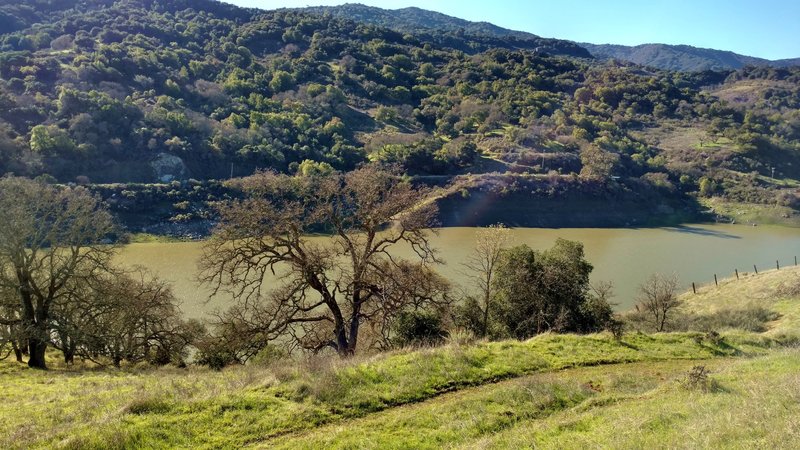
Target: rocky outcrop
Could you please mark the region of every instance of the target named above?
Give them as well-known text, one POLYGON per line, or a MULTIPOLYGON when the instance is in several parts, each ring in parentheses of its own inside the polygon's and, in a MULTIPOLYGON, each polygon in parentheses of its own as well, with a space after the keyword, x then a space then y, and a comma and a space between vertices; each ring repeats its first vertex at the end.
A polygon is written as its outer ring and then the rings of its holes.
POLYGON ((188 170, 184 162, 180 157, 167 153, 159 153, 155 159, 150 163, 153 170, 158 181, 166 183, 176 180, 185 180, 188 176, 188 170))

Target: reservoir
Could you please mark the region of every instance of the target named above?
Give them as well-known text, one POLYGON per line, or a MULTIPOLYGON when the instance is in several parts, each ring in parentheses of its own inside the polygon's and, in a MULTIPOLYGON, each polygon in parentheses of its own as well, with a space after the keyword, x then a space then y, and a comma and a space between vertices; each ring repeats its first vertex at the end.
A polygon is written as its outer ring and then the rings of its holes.
MULTIPOLYGON (((558 237, 583 242, 587 260, 594 266, 592 281, 612 281, 618 310, 625 310, 633 306, 639 284, 652 273, 676 274, 683 288, 690 289, 692 281, 698 285, 713 284, 715 273, 720 279, 734 276, 734 268, 741 273, 752 272, 754 263, 759 271, 776 269, 776 260, 783 266, 795 265, 795 256, 800 257, 800 229, 774 226, 718 225, 691 225, 657 228, 516 228, 511 231, 510 245, 526 244, 535 249, 548 249, 558 237)), ((223 309, 230 303, 229 299, 219 297, 208 301, 209 290, 197 282, 197 262, 202 254, 202 242, 130 244, 121 251, 119 258, 128 266, 140 265, 172 284, 175 294, 181 302, 181 309, 187 317, 201 318, 215 309, 223 309)), ((455 284, 456 290, 468 283, 461 265, 474 246, 476 228, 441 228, 431 239, 445 263, 436 269, 455 284)), ((395 253, 404 256, 405 250, 398 246, 395 253)), ((311 239, 328 239, 324 237, 315 237, 311 239)))

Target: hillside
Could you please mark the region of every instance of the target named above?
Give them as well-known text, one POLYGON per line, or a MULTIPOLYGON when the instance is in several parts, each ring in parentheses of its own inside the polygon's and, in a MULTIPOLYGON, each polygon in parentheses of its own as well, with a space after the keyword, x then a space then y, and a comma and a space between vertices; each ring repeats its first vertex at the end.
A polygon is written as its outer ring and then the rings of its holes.
POLYGON ((474 22, 415 7, 400 8, 394 10, 368 6, 356 3, 337 6, 324 6, 303 8, 298 10, 316 14, 327 14, 343 19, 385 27, 399 32, 430 36, 439 43, 472 53, 477 49, 485 50, 494 47, 527 49, 549 54, 587 58, 593 57, 586 49, 570 41, 545 38, 530 33, 506 29, 487 22, 474 22))
MULTIPOLYGON (((534 41, 538 47, 545 48, 557 54, 571 54, 576 55, 575 51, 569 51, 566 42, 553 39, 546 39, 530 33, 508 29, 486 22, 472 22, 433 11, 417 8, 385 9, 357 4, 346 4, 341 6, 319 7, 309 7, 302 10, 322 14, 327 13, 334 16, 382 26, 406 33, 430 32, 434 30, 478 36, 513 37, 523 41, 534 41)), ((729 51, 691 47, 687 45, 645 44, 633 46, 606 44, 577 43, 581 47, 587 49, 592 56, 601 59, 616 59, 663 70, 684 71, 727 70, 737 70, 747 65, 785 67, 800 64, 800 58, 777 60, 773 60, 737 54, 729 51)))
MULTIPOLYGON (((799 301, 798 269, 783 269, 723 282, 719 288, 702 286, 700 294, 685 294, 684 314, 709 314, 719 322, 731 318, 722 310, 746 310, 756 303, 774 314, 762 331, 746 331, 737 325, 717 329, 722 335, 697 331, 645 334, 630 329, 617 341, 608 333, 581 336, 545 334, 526 341, 470 342, 455 337, 444 347, 401 350, 344 361, 321 358, 276 361, 268 359, 218 372, 197 368, 142 369, 133 367, 117 370, 80 366, 38 372, 7 361, 0 362, 4 401, 0 407, 0 444, 5 448, 58 447, 73 448, 231 448, 235 447, 336 448, 401 446, 419 448, 463 447, 498 448, 538 446, 578 448, 583 446, 670 448, 761 446, 789 449, 797 439, 799 355, 797 350, 799 301)), ((740 315, 738 325, 752 328, 740 315)))
POLYGON ((599 44, 580 43, 594 56, 601 59, 617 59, 664 70, 683 71, 728 70, 737 70, 749 65, 760 66, 786 67, 800 64, 800 59, 769 60, 761 58, 743 55, 728 51, 695 47, 686 45, 646 44, 631 46, 608 44, 599 44))
MULTIPOLYGON (((216 180, 248 175, 263 168, 288 173, 335 169, 346 171, 369 161, 399 165, 417 181, 437 185, 457 182, 462 189, 446 192, 456 209, 465 192, 506 198, 523 206, 554 202, 571 207, 560 199, 592 202, 596 206, 613 201, 625 209, 643 211, 654 222, 699 217, 701 200, 717 196, 727 201, 796 207, 800 141, 798 68, 747 68, 732 72, 679 73, 613 61, 594 61, 563 40, 546 44, 481 24, 469 32, 439 31, 425 27, 452 22, 452 30, 465 23, 416 9, 398 11, 409 29, 400 31, 311 11, 244 9, 212 1, 152 0, 50 2, 42 9, 35 0, 0 6, 5 22, 15 24, 0 34, 0 172, 90 185, 132 224, 178 223, 207 229, 210 204, 222 193, 216 180)), ((585 224, 623 226, 630 220, 620 217, 585 224)), ((353 18, 376 11, 350 4, 353 18)), ((396 21, 389 12, 381 10, 378 24, 396 21)))

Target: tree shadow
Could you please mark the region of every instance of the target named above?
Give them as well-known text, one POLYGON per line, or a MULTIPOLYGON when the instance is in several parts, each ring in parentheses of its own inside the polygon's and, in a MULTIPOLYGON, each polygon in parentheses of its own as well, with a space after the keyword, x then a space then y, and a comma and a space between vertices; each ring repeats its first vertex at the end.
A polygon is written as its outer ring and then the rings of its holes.
POLYGON ((668 231, 691 234, 726 239, 741 239, 741 237, 739 236, 722 231, 684 225, 679 225, 677 226, 667 227, 663 228, 668 231))

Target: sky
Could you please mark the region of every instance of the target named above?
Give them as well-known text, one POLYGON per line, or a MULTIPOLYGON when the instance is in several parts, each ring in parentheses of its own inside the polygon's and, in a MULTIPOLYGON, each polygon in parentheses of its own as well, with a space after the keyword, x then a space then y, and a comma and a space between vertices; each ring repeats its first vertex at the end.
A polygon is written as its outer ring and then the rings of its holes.
MULTIPOLYGON (((463 0, 349 0, 353 2, 392 9, 414 6, 473 21, 486 21, 505 28, 530 32, 541 36, 600 44, 607 43, 629 45, 650 43, 681 44, 732 51, 742 54, 770 59, 795 58, 800 56, 800 1, 796 0, 515 0, 495 0, 485 1, 463 0)), ((342 4, 347 2, 331 0, 224 0, 242 6, 269 9, 342 4)))

